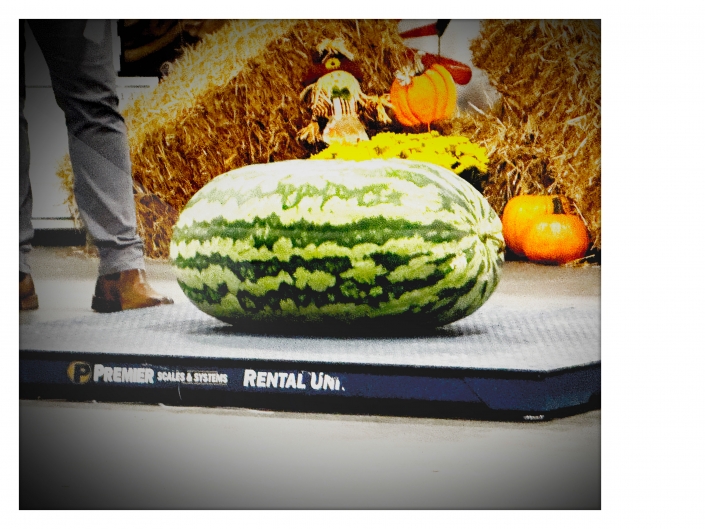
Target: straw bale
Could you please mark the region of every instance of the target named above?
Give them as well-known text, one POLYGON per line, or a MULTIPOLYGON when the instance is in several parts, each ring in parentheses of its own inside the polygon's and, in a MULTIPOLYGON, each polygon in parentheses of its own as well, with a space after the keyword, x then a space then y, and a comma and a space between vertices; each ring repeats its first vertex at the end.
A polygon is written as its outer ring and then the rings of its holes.
MULTIPOLYGON (((387 93, 395 71, 406 62, 403 43, 396 29, 396 22, 367 20, 303 21, 231 21, 189 49, 168 68, 168 74, 152 93, 143 95, 124 111, 131 153, 139 232, 145 242, 145 254, 151 257, 167 257, 171 228, 179 212, 195 192, 217 175, 244 165, 307 157, 326 145, 306 145, 296 140, 297 131, 310 122, 311 110, 307 102, 301 100, 302 82, 312 63, 313 54, 322 39, 342 37, 362 72, 361 88, 368 96, 387 93)), ((58 172, 71 196, 72 176, 69 162, 65 160, 58 172)), ((372 117, 363 116, 363 123, 379 130, 372 117)))
MULTIPOLYGON (((124 111, 131 151, 139 232, 145 242, 145 252, 148 257, 167 258, 172 226, 180 211, 193 194, 215 176, 244 165, 308 157, 326 147, 297 141, 296 134, 312 119, 309 104, 301 99, 302 81, 312 61, 313 52, 322 39, 342 37, 363 74, 362 91, 369 95, 388 93, 395 71, 407 63, 395 21, 299 21, 231 21, 183 53, 168 69, 168 74, 151 93, 143 95, 124 111)), ((600 250, 601 217, 600 58, 600 26, 590 21, 483 21, 480 36, 470 43, 474 66, 485 71, 491 83, 502 96, 501 105, 489 114, 477 109, 463 112, 451 120, 432 125, 444 134, 464 136, 487 149, 489 177, 482 191, 499 213, 510 198, 519 194, 565 194, 586 222, 594 250, 600 250)), ((369 116, 362 117, 370 136, 382 130, 409 132, 396 124, 382 127, 369 116)), ((58 172, 72 200, 72 173, 67 157, 58 172)))
POLYGON ((470 44, 474 65, 486 71, 491 83, 502 95, 502 105, 497 115, 484 114, 478 111, 465 113, 443 127, 445 133, 463 135, 487 148, 490 161, 490 175, 483 192, 495 209, 500 212, 511 197, 521 194, 563 194, 573 202, 576 213, 583 217, 590 233, 593 249, 599 250, 601 246, 601 71, 600 25, 592 21, 493 21, 482 22, 480 35, 470 44))

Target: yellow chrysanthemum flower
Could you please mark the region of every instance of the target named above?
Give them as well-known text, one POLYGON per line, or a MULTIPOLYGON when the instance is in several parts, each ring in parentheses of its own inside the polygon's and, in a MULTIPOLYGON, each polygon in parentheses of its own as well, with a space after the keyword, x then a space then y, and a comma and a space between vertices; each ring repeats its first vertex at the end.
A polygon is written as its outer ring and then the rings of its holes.
POLYGON ((453 171, 458 174, 475 168, 480 173, 486 173, 489 160, 484 147, 471 142, 466 138, 458 136, 441 136, 436 130, 428 133, 416 134, 400 134, 388 132, 379 133, 371 139, 353 144, 334 144, 318 154, 311 159, 333 159, 356 160, 360 161, 375 158, 403 158, 428 162, 437 164, 453 171))

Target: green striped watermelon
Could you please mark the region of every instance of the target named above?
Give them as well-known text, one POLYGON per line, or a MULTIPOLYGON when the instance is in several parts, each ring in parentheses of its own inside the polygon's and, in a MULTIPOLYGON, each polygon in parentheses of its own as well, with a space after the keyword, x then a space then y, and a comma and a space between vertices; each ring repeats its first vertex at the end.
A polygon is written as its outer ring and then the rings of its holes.
POLYGON ((443 325, 471 314, 487 300, 499 282, 504 246, 501 221, 481 194, 452 172, 435 164, 397 159, 363 161, 296 160, 246 166, 218 176, 192 197, 175 225, 170 250, 179 284, 189 299, 204 312, 229 323, 273 323, 326 322, 443 325))

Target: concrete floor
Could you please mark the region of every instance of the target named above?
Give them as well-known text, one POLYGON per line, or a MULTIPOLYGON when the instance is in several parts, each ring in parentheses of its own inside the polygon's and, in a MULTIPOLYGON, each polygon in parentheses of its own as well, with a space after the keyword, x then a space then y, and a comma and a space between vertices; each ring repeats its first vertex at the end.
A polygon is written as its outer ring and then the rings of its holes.
MULTIPOLYGON (((126 404, 19 401, 20 507, 25 508, 81 509, 86 508, 206 508, 529 509, 599 509, 601 505, 601 414, 599 410, 541 423, 516 423, 394 417, 312 414, 233 409, 180 408, 126 404)), ((98 262, 74 248, 35 248, 31 261, 41 309, 20 314, 19 325, 89 315, 98 262)), ((600 267, 560 268, 509 261, 498 289, 488 303, 508 306, 566 307, 586 304, 600 307, 600 267)), ((157 289, 174 297, 176 303, 187 303, 166 263, 149 261, 146 274, 157 289)))

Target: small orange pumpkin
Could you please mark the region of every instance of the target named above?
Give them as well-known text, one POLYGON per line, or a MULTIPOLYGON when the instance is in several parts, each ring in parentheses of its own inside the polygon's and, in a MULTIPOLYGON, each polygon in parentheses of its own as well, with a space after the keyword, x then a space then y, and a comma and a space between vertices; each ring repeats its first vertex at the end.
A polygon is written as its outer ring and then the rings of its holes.
POLYGON ((584 257, 587 251, 589 242, 587 229, 581 219, 576 215, 562 214, 543 214, 536 217, 526 231, 523 238, 523 252, 529 260, 549 264, 563 264, 584 257))
POLYGON ((550 213, 562 213, 570 208, 566 198, 556 195, 543 196, 539 195, 518 195, 508 201, 502 215, 503 235, 507 247, 518 256, 525 256, 522 248, 523 234, 537 216, 550 213))
POLYGON ((457 101, 456 87, 452 77, 446 68, 439 64, 433 64, 422 73, 410 76, 406 80, 399 77, 395 78, 390 90, 390 97, 391 103, 395 110, 396 117, 401 124, 413 127, 423 124, 428 125, 432 122, 450 118, 454 115, 457 101))

